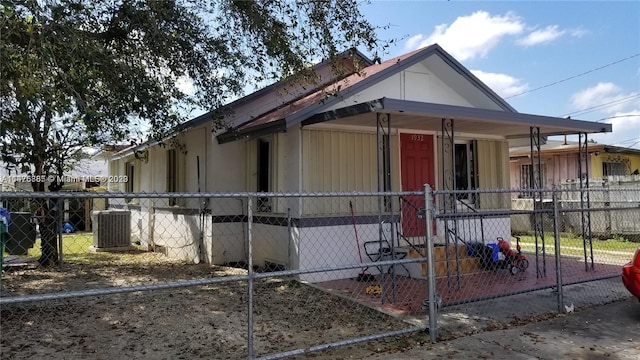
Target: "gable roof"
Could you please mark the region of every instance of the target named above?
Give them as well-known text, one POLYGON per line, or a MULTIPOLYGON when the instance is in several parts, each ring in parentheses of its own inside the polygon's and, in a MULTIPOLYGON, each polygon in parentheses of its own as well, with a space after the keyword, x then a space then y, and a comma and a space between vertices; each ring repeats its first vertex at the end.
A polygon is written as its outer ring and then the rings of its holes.
POLYGON ((455 119, 457 132, 466 132, 491 135, 501 135, 508 139, 523 138, 529 137, 531 128, 538 128, 541 136, 582 133, 611 132, 612 125, 579 120, 519 113, 438 45, 435 44, 365 68, 361 73, 355 73, 336 83, 316 91, 289 104, 246 122, 218 136, 218 142, 222 143, 283 131, 297 124, 304 126, 326 121, 338 124, 369 126, 375 126, 375 117, 366 114, 380 112, 394 114, 394 126, 420 130, 441 130, 441 119, 455 119), (436 71, 445 72, 451 70, 461 76, 449 79, 466 88, 475 89, 485 96, 484 101, 474 107, 406 100, 384 97, 338 108, 348 97, 359 93, 406 69, 428 59, 439 59, 436 71))
MULTIPOLYGON (((179 134, 207 123, 220 115, 246 104, 268 95, 286 87, 290 82, 289 78, 276 82, 219 108, 207 112, 174 127, 166 138, 170 138, 179 134)), ((275 105, 261 114, 260 116, 270 113, 278 109, 291 104, 300 99, 305 97, 311 93, 316 92, 319 87, 339 81, 357 71, 355 63, 358 62, 362 66, 368 67, 375 63, 356 48, 352 48, 336 55, 336 59, 342 60, 346 63, 353 58, 351 65, 355 68, 347 68, 345 74, 338 74, 337 78, 330 77, 318 86, 312 87, 282 104, 275 105)), ((123 158, 131 155, 136 151, 153 146, 161 142, 161 141, 150 139, 138 145, 133 145, 119 151, 112 156, 113 159, 123 158)), ((331 64, 331 59, 327 59, 314 65, 312 69, 317 72, 323 69, 329 68, 331 64)), ((336 75, 332 71, 330 75, 336 75)))
MULTIPOLYGON (((177 133, 201 125, 209 120, 213 120, 213 117, 220 113, 224 113, 224 109, 233 109, 250 102, 262 96, 272 93, 279 88, 286 87, 290 79, 284 79, 267 86, 225 105, 221 108, 210 111, 184 123, 179 125, 174 129, 177 133)), ((356 49, 349 49, 337 55, 336 58, 349 59, 353 59, 360 62, 365 66, 373 65, 373 61, 356 49)), ((327 59, 314 65, 312 69, 316 71, 331 64, 331 60, 327 59)), ((315 91, 317 87, 312 88, 284 104, 287 105, 315 91)), ((354 70, 351 69, 342 76, 348 76, 352 74, 354 70)), ((329 83, 333 82, 337 79, 329 79, 329 83)), ((268 109, 267 113, 272 111, 275 109, 268 109)), ((327 86, 326 82, 320 86, 327 86)), ((342 78, 337 78, 338 81, 342 78)))
POLYGON ((434 55, 439 57, 452 69, 462 76, 469 83, 490 99, 503 111, 517 113, 508 103, 482 82, 436 43, 427 47, 416 50, 380 63, 368 66, 359 73, 355 73, 336 83, 324 88, 320 88, 306 96, 287 105, 244 123, 218 136, 218 141, 222 143, 252 136, 258 136, 263 133, 282 131, 305 120, 309 117, 329 108, 348 96, 364 90, 387 78, 412 66, 434 55))
MULTIPOLYGON (((342 53, 343 59, 352 56, 362 60, 367 67, 359 71, 354 70, 342 78, 336 78, 308 90, 294 98, 290 96, 279 104, 273 103, 258 115, 234 126, 216 137, 219 143, 223 143, 285 131, 295 125, 307 125, 327 121, 352 125, 375 126, 375 120, 366 114, 378 112, 394 114, 394 126, 423 130, 441 130, 441 119, 455 119, 456 130, 502 136, 509 139, 528 137, 530 128, 539 127, 541 136, 612 131, 612 125, 579 120, 519 113, 438 45, 434 44, 382 62, 375 64, 355 49, 342 53), (442 104, 387 98, 375 99, 336 109, 348 97, 359 93, 402 71, 427 59, 438 59, 437 66, 440 71, 453 71, 456 84, 484 95, 482 102, 474 107, 442 104)), ((231 109, 254 101, 286 84, 284 80, 250 94, 221 108, 231 109)), ((212 120, 221 110, 216 109, 175 127, 171 137, 212 120)), ((149 141, 116 154, 112 158, 121 158, 133 154, 136 150, 155 145, 159 141, 149 141)), ((313 67, 317 69, 329 63, 325 61, 313 67)))

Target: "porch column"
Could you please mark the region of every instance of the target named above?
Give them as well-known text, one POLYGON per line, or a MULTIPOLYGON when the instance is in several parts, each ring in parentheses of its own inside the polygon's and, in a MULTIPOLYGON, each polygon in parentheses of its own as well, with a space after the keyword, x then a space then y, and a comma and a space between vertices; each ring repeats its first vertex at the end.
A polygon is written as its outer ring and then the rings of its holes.
MULTIPOLYGON (((393 191, 392 187, 391 154, 391 140, 390 136, 391 130, 391 114, 385 114, 377 113, 377 133, 377 171, 378 177, 377 186, 378 192, 388 192, 393 191)), ((380 212, 387 212, 392 211, 392 203, 390 198, 386 196, 379 202, 379 208, 380 212)))
POLYGON ((594 270, 594 265, 592 241, 591 218, 589 209, 590 207, 589 180, 590 176, 589 169, 589 158, 587 133, 579 133, 578 167, 580 187, 580 200, 581 222, 583 243, 583 247, 585 266, 585 271, 594 270))
POLYGON ((532 190, 531 192, 534 206, 533 222, 533 226, 536 250, 536 274, 537 278, 546 276, 546 251, 544 229, 544 217, 541 212, 543 209, 543 197, 541 172, 541 156, 542 158, 541 150, 540 131, 539 127, 530 127, 530 130, 531 170, 529 174, 529 183, 532 190), (541 242, 540 247, 538 242, 539 238, 541 242), (542 263, 542 268, 540 268, 540 260, 542 263))
MULTIPOLYGON (((378 192, 392 192, 391 149, 391 115, 387 113, 376 113, 377 156, 378 192)), ((396 238, 392 200, 390 195, 378 195, 378 210, 379 240, 386 239, 384 232, 383 219, 383 212, 389 214, 390 238, 390 248, 391 254, 395 254, 396 238)), ((397 295, 397 288, 395 271, 392 267, 391 288, 392 302, 395 303, 397 295)), ((381 276, 381 287, 385 289, 384 283, 385 279, 384 272, 381 276)), ((386 295, 384 289, 381 298, 382 305, 386 300, 386 295)))
MULTIPOLYGON (((442 202, 443 212, 449 214, 455 214, 457 211, 457 195, 455 191, 457 188, 455 172, 456 164, 455 154, 454 119, 449 119, 443 118, 441 127, 442 137, 441 153, 442 161, 442 184, 444 192, 442 202)), ((452 244, 457 247, 458 235, 458 220, 455 216, 450 218, 448 217, 443 220, 445 234, 445 253, 448 289, 452 286, 451 272, 449 264, 449 246, 452 244)), ((458 254, 457 248, 455 252, 456 268, 456 277, 458 289, 461 287, 461 278, 458 254)))

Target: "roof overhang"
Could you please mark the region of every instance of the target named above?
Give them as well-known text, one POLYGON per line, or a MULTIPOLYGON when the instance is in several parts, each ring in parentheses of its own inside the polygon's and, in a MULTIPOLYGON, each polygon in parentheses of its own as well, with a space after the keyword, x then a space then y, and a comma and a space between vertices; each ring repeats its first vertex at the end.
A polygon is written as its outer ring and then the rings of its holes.
POLYGON ((232 129, 219 135, 216 137, 220 145, 221 144, 232 142, 238 140, 250 138, 254 138, 274 133, 286 131, 286 124, 284 119, 280 119, 269 123, 256 126, 250 128, 246 130, 240 130, 232 129))
POLYGON ((509 139, 530 137, 532 127, 538 129, 541 136, 563 135, 570 134, 612 132, 611 124, 599 123, 587 121, 504 111, 440 104, 385 98, 379 99, 313 115, 302 122, 302 126, 329 121, 333 124, 364 126, 375 126, 376 118, 371 113, 380 113, 393 114, 391 127, 430 131, 440 131, 442 127, 442 119, 454 119, 454 132, 497 135, 509 139))

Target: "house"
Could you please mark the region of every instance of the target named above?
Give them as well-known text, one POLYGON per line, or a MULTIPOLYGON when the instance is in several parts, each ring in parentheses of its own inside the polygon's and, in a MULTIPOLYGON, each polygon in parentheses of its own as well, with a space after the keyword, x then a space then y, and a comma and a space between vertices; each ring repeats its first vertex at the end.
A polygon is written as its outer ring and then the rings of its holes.
MULTIPOLYGON (((533 153, 534 163, 540 162, 541 182, 538 187, 565 190, 559 193, 558 200, 560 209, 573 209, 582 206, 580 200, 588 200, 586 207, 602 208, 626 206, 636 200, 633 192, 627 192, 623 189, 636 188, 640 185, 640 150, 636 149, 588 142, 584 143, 568 141, 564 140, 549 140, 540 147, 539 155, 533 153), (575 190, 588 185, 590 191, 589 196, 585 197, 575 190)), ((640 228, 636 219, 640 219, 640 213, 621 217, 613 216, 607 210, 598 220, 585 222, 581 212, 560 212, 559 221, 567 232, 579 234, 586 228, 593 236, 607 238, 614 234, 629 236, 637 236, 640 228)), ((512 194, 512 210, 531 210, 535 209, 531 188, 532 155, 530 147, 510 147, 510 160, 511 188, 523 190, 512 194)), ((513 215, 511 224, 513 233, 531 233, 534 227, 533 216, 523 215, 513 215)), ((550 208, 552 205, 551 192, 543 192, 543 203, 550 208)), ((551 229, 553 225, 553 219, 546 217, 544 228, 551 229)))
MULTIPOLYGON (((181 125, 172 136, 161 142, 152 141, 118 152, 110 160, 110 175, 126 176, 128 181, 117 184, 117 190, 127 192, 277 192, 302 193, 370 191, 421 191, 425 182, 443 190, 502 189, 510 187, 508 141, 541 142, 549 135, 582 134, 611 131, 612 125, 519 113, 436 44, 377 64, 356 51, 341 57, 347 76, 335 76, 327 62, 316 65, 322 84, 310 89, 282 81, 229 104, 232 113, 225 113, 230 127, 215 134, 212 121, 221 111, 204 114, 181 125)), ((134 238, 144 244, 162 249, 169 255, 216 264, 246 260, 247 198, 229 195, 205 199, 168 197, 162 200, 130 196, 128 201, 110 205, 130 210, 134 238)), ((263 196, 253 202, 252 238, 254 263, 275 262, 293 270, 358 263, 358 249, 345 243, 353 244, 353 231, 347 198, 320 198, 306 199, 263 196)), ((376 239, 382 227, 394 226, 409 243, 424 239, 424 228, 417 220, 417 210, 425 205, 421 198, 409 199, 410 204, 400 209, 398 204, 385 204, 373 198, 359 201, 356 219, 362 242, 376 239)), ((508 196, 484 194, 477 197, 457 197, 442 202, 443 208, 461 206, 484 209, 505 209, 510 207, 508 196)), ((488 238, 507 237, 510 233, 509 216, 487 219, 484 228, 488 238)), ((331 272, 334 277, 354 277, 360 269, 331 272)), ((443 239, 447 239, 446 224, 439 223, 436 229, 443 239)), ((310 281, 321 280, 310 274, 302 277, 310 281)))
MULTIPOLYGON (((619 175, 623 176, 637 174, 640 170, 640 149, 621 147, 595 143, 587 143, 586 165, 580 173, 579 168, 579 142, 573 142, 564 140, 549 140, 544 144, 540 146, 540 157, 542 180, 541 188, 550 188, 568 180, 580 179, 586 176, 593 179, 619 175)), ((532 187, 530 183, 531 166, 531 153, 530 146, 510 147, 510 166, 511 188, 518 189, 528 189, 532 187)))

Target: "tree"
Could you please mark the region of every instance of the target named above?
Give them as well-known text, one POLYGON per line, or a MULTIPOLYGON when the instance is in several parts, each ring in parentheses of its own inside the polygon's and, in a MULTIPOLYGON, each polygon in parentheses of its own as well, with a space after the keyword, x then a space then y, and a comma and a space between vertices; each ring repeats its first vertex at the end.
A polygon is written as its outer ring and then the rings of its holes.
MULTIPOLYGON (((215 109, 242 92, 245 84, 269 82, 297 74, 299 81, 314 81, 314 75, 307 64, 317 59, 332 59, 343 50, 357 47, 375 55, 384 48, 373 26, 364 19, 355 0, 296 1, 280 0, 17 0, 11 1, 1 0, 0 5, 0 140, 1 160, 17 171, 33 176, 32 188, 36 191, 57 191, 63 185, 55 180, 46 188, 42 179, 61 175, 70 168, 86 146, 103 144, 141 136, 140 123, 148 124, 152 136, 160 137, 182 120, 191 108, 215 109), (182 92, 177 84, 186 79, 192 82, 196 91, 192 94, 182 92)), ((49 200, 38 204, 39 214, 47 219, 41 224, 42 248, 41 265, 51 265, 57 262, 55 207, 49 200)))

